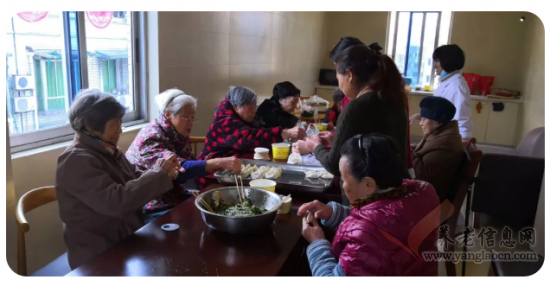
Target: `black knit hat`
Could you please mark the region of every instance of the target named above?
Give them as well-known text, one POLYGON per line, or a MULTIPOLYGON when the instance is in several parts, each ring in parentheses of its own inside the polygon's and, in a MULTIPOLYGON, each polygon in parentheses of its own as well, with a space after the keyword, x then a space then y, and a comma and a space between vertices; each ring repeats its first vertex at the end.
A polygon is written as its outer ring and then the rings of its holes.
POLYGON ((424 98, 420 102, 420 115, 421 117, 436 121, 442 123, 447 123, 451 121, 455 115, 456 109, 452 102, 444 98, 435 96, 429 96, 424 98))

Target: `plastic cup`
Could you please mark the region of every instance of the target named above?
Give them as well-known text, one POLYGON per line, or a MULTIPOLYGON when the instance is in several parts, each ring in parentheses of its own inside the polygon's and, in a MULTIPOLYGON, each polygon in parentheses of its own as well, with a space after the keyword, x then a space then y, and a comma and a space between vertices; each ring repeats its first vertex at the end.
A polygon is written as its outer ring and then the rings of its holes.
POLYGON ((287 160, 290 152, 290 147, 292 146, 288 143, 273 143, 272 146, 273 155, 274 159, 285 160, 287 160))
POLYGON ((250 187, 254 188, 258 188, 273 192, 275 192, 275 190, 277 183, 274 181, 266 179, 256 179, 258 180, 253 180, 249 182, 250 187))

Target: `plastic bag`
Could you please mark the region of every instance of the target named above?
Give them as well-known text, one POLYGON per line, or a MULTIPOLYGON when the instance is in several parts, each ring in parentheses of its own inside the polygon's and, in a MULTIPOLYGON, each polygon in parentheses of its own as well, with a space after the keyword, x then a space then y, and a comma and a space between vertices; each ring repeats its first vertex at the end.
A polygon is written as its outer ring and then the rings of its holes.
POLYGON ((318 105, 327 106, 328 108, 329 103, 330 102, 316 95, 314 95, 309 99, 304 102, 306 104, 310 106, 314 106, 318 105))
POLYGON ((309 124, 308 129, 307 127, 306 133, 307 137, 317 136, 319 134, 319 130, 315 124, 309 124))
POLYGON ((287 164, 300 165, 304 164, 303 163, 302 156, 300 154, 296 153, 293 153, 289 155, 287 162, 287 164))

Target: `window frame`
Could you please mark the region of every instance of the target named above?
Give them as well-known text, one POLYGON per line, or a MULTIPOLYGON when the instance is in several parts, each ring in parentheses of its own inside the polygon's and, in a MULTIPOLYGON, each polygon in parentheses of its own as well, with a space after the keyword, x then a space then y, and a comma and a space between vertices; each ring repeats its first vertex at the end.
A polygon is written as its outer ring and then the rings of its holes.
MULTIPOLYGON (((394 61, 396 56, 399 18, 401 13, 410 13, 411 20, 413 13, 423 13, 419 53, 419 58, 421 62, 418 65, 418 76, 417 81, 420 81, 422 75, 421 71, 422 67, 422 60, 424 44, 424 39, 426 19, 426 15, 429 13, 437 13, 438 16, 436 28, 436 32, 434 42, 434 50, 440 46, 440 36, 442 24, 443 11, 394 11, 390 13, 387 44, 389 57, 390 56, 394 61), (395 16, 391 15, 395 12, 395 16)), ((451 37, 451 33, 453 14, 451 11, 449 22, 449 30, 447 34, 447 42, 442 44, 448 44, 451 37)), ((430 86, 434 88, 435 78, 435 69, 432 62, 432 69, 430 75, 430 86)), ((411 45, 408 43, 405 61, 405 70, 407 65, 408 52, 411 45)), ((408 42, 410 41, 410 31, 408 37, 408 42)))
MULTIPOLYGON (((146 35, 145 31, 146 23, 146 13, 141 11, 130 11, 128 16, 132 17, 131 31, 132 39, 132 61, 128 63, 133 65, 133 110, 126 113, 123 119, 123 127, 145 123, 147 118, 146 81, 146 35)), ((75 133, 70 126, 70 123, 59 127, 20 134, 10 134, 11 152, 14 153, 72 140, 75 133)), ((70 43, 71 39, 70 31, 69 12, 63 10, 62 15, 63 19, 64 39, 65 44, 63 49, 65 55, 63 67, 66 72, 65 75, 66 86, 64 87, 67 94, 69 107, 75 98, 75 83, 73 79, 70 43)), ((80 80, 80 86, 84 89, 89 87, 88 80, 87 50, 86 41, 85 21, 86 17, 85 12, 76 12, 77 19, 77 31, 80 80)))

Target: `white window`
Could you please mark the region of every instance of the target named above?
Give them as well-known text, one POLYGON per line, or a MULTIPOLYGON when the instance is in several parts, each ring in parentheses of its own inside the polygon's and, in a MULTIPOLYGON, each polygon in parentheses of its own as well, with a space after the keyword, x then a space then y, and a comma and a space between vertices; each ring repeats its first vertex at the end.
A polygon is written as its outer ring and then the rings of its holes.
POLYGON ((410 12, 401 11, 397 12, 391 12, 389 33, 387 47, 387 52, 394 60, 397 66, 405 78, 411 79, 413 87, 419 86, 423 88, 426 86, 434 86, 435 81, 435 71, 433 67, 432 55, 434 50, 439 46, 448 44, 450 35, 452 12, 410 12))
POLYGON ((75 97, 81 89, 96 88, 114 95, 126 108, 125 125, 140 123, 146 117, 144 91, 145 67, 139 60, 144 50, 143 12, 119 11, 81 12, 21 12, 12 17, 6 34, 7 46, 6 58, 7 82, 7 111, 10 139, 14 152, 70 139, 74 133, 69 125, 68 112, 75 97))

